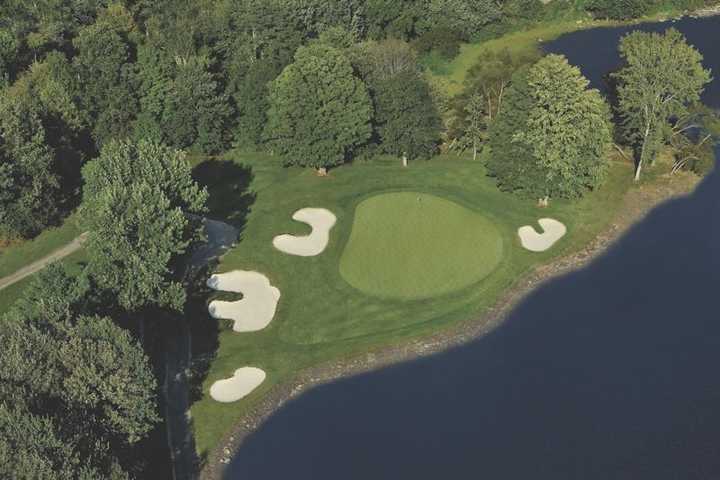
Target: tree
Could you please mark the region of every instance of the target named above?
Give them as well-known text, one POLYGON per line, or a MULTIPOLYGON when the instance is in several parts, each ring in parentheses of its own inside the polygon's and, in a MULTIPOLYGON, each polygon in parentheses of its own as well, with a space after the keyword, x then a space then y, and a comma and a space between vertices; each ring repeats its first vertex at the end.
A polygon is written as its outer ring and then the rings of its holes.
POLYGON ((57 219, 60 194, 58 177, 55 171, 54 153, 46 143, 45 133, 36 104, 29 97, 13 95, 9 90, 0 95, 0 229, 2 234, 6 235, 26 238, 37 234, 44 228, 57 219))
POLYGON ((424 79, 415 73, 403 72, 374 83, 372 89, 375 106, 375 120, 377 133, 380 141, 380 151, 402 157, 406 159, 427 158, 436 152, 440 140, 441 120, 431 98, 430 89, 424 79))
POLYGON ((134 46, 129 37, 134 26, 128 13, 120 6, 108 10, 97 22, 80 29, 78 36, 73 40, 73 44, 78 53, 74 59, 74 65, 79 80, 77 96, 90 119, 95 142, 100 146, 112 139, 129 137, 131 130, 131 126, 138 110, 134 70, 132 59, 135 55, 134 46))
POLYGON ((99 478, 101 472, 81 463, 78 452, 60 436, 57 428, 50 418, 35 415, 21 408, 11 406, 0 403, 0 477, 20 480, 45 479, 72 480, 78 478, 99 478))
POLYGON ((8 85, 14 76, 15 64, 18 51, 18 43, 16 38, 8 29, 0 28, 0 89, 8 85))
POLYGON ((477 160, 478 147, 484 136, 486 123, 485 106, 485 101, 483 97, 480 93, 474 93, 470 98, 465 107, 465 111, 467 116, 467 124, 466 135, 469 139, 472 145, 473 153, 473 160, 477 160))
POLYGON ((94 154, 94 145, 87 131, 88 121, 87 115, 81 109, 75 95, 75 74, 65 55, 59 52, 49 52, 42 62, 36 62, 31 65, 28 71, 24 72, 10 88, 7 94, 18 98, 33 108, 38 116, 44 132, 44 141, 53 155, 53 171, 57 175, 62 197, 53 197, 51 201, 60 206, 59 213, 64 214, 73 208, 79 198, 81 183, 80 169, 85 158, 94 154))
POLYGON ((537 54, 519 54, 511 55, 507 49, 485 51, 475 64, 469 69, 463 94, 457 97, 449 114, 448 131, 450 138, 454 139, 452 145, 458 145, 461 151, 472 147, 474 159, 482 141, 487 139, 488 130, 502 106, 503 101, 514 72, 523 66, 537 61, 537 54))
POLYGON ((355 68, 366 83, 384 80, 402 73, 417 73, 419 70, 417 62, 417 52, 406 42, 392 38, 383 40, 362 42, 349 49, 347 54, 355 68))
POLYGON ((272 83, 270 91, 270 105, 266 135, 272 147, 285 157, 286 163, 313 167, 322 173, 329 167, 340 164, 353 155, 354 150, 370 138, 372 109, 366 88, 362 81, 354 76, 352 68, 347 58, 337 49, 321 44, 300 48, 296 54, 294 63, 285 68, 278 78, 272 83))
POLYGON ((173 94, 166 97, 163 114, 161 120, 162 129, 170 145, 179 148, 193 147, 204 153, 217 153, 226 146, 226 125, 231 112, 228 103, 228 98, 220 89, 214 75, 210 72, 207 57, 192 57, 178 64, 176 74, 169 90, 173 94))
POLYGON ((8 478, 125 478, 128 465, 127 451, 148 434, 158 420, 155 398, 156 383, 148 360, 138 343, 108 318, 84 315, 91 293, 85 276, 72 277, 62 266, 53 265, 40 273, 25 295, 4 318, 0 339, 4 348, 0 351, 0 431, 9 432, 0 436, 0 459, 2 459, 5 442, 9 442, 16 457, 9 462, 0 462, 0 469, 18 473, 8 478), (27 429, 21 438, 16 428, 23 424, 27 429), (21 460, 17 458, 20 451, 28 454, 21 460))
POLYGON ((685 116, 689 105, 698 102, 705 85, 711 81, 710 71, 702 68, 702 55, 686 42, 685 38, 676 29, 669 29, 663 34, 635 31, 622 38, 619 49, 625 64, 614 76, 617 82, 618 111, 622 119, 622 127, 625 137, 636 150, 636 164, 635 181, 639 180, 643 166, 648 163, 652 163, 661 145, 666 141, 671 120, 685 116))
POLYGON ((228 134, 228 125, 231 112, 228 96, 223 93, 207 57, 203 56, 173 57, 154 41, 150 41, 139 49, 140 112, 134 126, 134 137, 139 140, 151 140, 182 149, 189 148, 205 153, 216 153, 224 149, 227 144, 228 134))
POLYGON ((637 18, 648 13, 654 2, 651 0, 591 0, 586 4, 585 9, 593 13, 595 17, 607 18, 617 20, 624 20, 633 18, 637 18))
POLYGON ((86 247, 90 258, 88 268, 100 286, 116 293, 121 306, 130 311, 154 306, 181 309, 185 298, 183 289, 174 276, 174 267, 178 260, 200 236, 200 219, 197 215, 205 210, 207 192, 196 184, 191 176, 190 168, 181 152, 149 142, 111 142, 102 151, 99 159, 89 163, 82 171, 86 182, 81 220, 89 231, 86 247))
POLYGON ((521 66, 537 62, 537 55, 533 53, 512 55, 506 48, 498 51, 492 50, 483 53, 476 63, 468 72, 466 83, 466 89, 474 94, 480 95, 484 104, 483 108, 488 126, 492 122, 501 107, 505 92, 513 75, 521 66))
MULTIPOLYGON (((503 131, 494 143, 497 147, 498 141, 507 141, 523 144, 525 155, 530 154, 531 160, 526 157, 519 160, 524 163, 530 161, 537 169, 531 169, 531 181, 524 180, 515 184, 513 177, 503 178, 502 174, 498 175, 499 182, 510 189, 520 189, 523 194, 531 194, 540 200, 540 205, 546 205, 549 197, 575 198, 580 196, 588 189, 596 188, 602 180, 606 169, 606 153, 611 141, 611 129, 609 109, 597 90, 588 89, 589 81, 583 77, 578 68, 569 65, 565 57, 558 55, 548 55, 526 71, 526 86, 521 82, 521 87, 527 89, 521 93, 530 99, 522 106, 526 109, 516 117, 510 132, 503 131), (510 138, 503 137, 508 133, 512 134, 510 138)), ((497 158, 489 166, 492 171, 497 162, 518 162, 513 158, 497 158)), ((502 146, 499 152, 493 151, 494 156, 502 152, 502 146)))
POLYGON ((499 3, 488 0, 428 0, 426 10, 418 23, 418 32, 425 32, 440 28, 459 33, 461 38, 465 40, 473 38, 474 34, 479 31, 481 27, 496 21, 501 18, 502 14, 499 3))
POLYGON ((546 181, 539 165, 533 155, 532 146, 520 141, 515 140, 517 133, 526 127, 528 114, 534 105, 528 81, 528 67, 523 67, 514 74, 508 88, 500 111, 495 121, 491 124, 488 134, 488 139, 491 152, 487 162, 488 173, 497 179, 499 187, 503 190, 515 192, 527 198, 544 194, 546 181))
POLYGON ((373 39, 396 38, 408 40, 415 32, 417 20, 421 17, 423 12, 424 2, 416 0, 401 0, 390 2, 386 0, 367 0, 364 9, 364 15, 366 20, 368 36, 373 39))

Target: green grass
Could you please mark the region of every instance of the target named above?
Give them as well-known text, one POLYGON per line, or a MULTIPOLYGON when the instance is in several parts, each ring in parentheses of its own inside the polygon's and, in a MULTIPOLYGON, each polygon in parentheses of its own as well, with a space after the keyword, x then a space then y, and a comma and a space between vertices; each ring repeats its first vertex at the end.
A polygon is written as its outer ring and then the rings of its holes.
POLYGON ((609 24, 608 22, 592 21, 587 20, 580 24, 575 21, 565 21, 539 25, 528 30, 511 33, 489 41, 478 43, 467 43, 461 45, 459 54, 452 60, 444 64, 436 58, 427 59, 430 71, 428 79, 452 97, 463 91, 468 72, 486 52, 495 52, 506 49, 514 56, 528 56, 537 55, 540 49, 541 43, 553 40, 563 34, 583 28, 595 27, 609 24))
POLYGON ((0 277, 4 277, 13 273, 25 266, 49 254, 55 250, 69 243, 81 233, 77 225, 76 216, 69 216, 61 226, 48 229, 33 239, 25 241, 19 244, 0 249, 0 277))
POLYGON ((585 245, 610 221, 631 182, 631 169, 627 164, 613 163, 606 185, 577 202, 553 201, 549 209, 540 210, 531 202, 498 191, 480 162, 447 156, 416 162, 404 170, 397 159, 379 159, 336 168, 327 179, 319 177, 309 170, 282 167, 278 159, 257 154, 245 155, 229 154, 226 162, 214 161, 198 166, 203 176, 217 183, 210 185, 212 216, 227 217, 244 226, 238 246, 224 256, 217 271, 256 270, 265 274, 282 293, 275 318, 268 328, 257 333, 235 334, 222 324, 215 339, 219 324, 208 316, 206 304, 215 294, 209 293, 190 305, 188 312, 198 336, 194 337, 195 352, 213 358, 202 384, 202 396, 192 407, 197 447, 201 455, 216 446, 224 434, 274 385, 290 379, 301 369, 427 334, 479 316, 495 304, 501 293, 520 279, 532 267, 585 245), (487 219, 496 229, 504 252, 495 269, 485 279, 430 299, 384 298, 366 294, 350 285, 340 274, 340 260, 351 235, 356 209, 369 198, 393 192, 419 192, 445 199, 487 219), (338 217, 327 250, 317 257, 297 257, 279 253, 271 244, 273 237, 280 233, 307 233, 307 226, 291 220, 292 212, 308 206, 329 208, 338 217), (230 376, 235 369, 245 365, 259 366, 269 374, 264 384, 244 400, 229 405, 212 401, 206 393, 214 381, 230 376), (550 251, 537 254, 521 249, 516 232, 519 225, 534 224, 541 215, 556 218, 568 225, 569 233, 550 251), (249 185, 249 193, 222 183, 223 179, 240 178, 249 185), (231 209, 249 205, 247 218, 231 209))
POLYGON ((363 201, 357 206, 350 237, 340 260, 340 274, 355 288, 374 296, 410 299, 424 298, 445 294, 478 282, 492 271, 502 258, 503 245, 502 238, 493 224, 477 212, 435 196, 410 192, 380 194, 363 201))
MULTIPOLYGON (((22 296, 23 293, 33 280, 37 274, 36 273, 5 288, 0 291, 0 317, 7 312, 15 301, 22 296)), ((71 271, 79 271, 81 264, 86 261, 86 252, 82 249, 62 259, 62 263, 70 267, 71 271)))
POLYGON ((670 5, 658 6, 656 11, 642 18, 626 22, 603 20, 594 20, 587 16, 581 16, 577 18, 572 15, 570 19, 562 18, 541 22, 531 28, 506 34, 501 37, 487 41, 474 43, 465 43, 460 46, 460 53, 450 61, 434 53, 429 54, 422 58, 422 62, 428 69, 428 79, 435 85, 451 97, 462 93, 468 72, 486 52, 507 49, 511 54, 524 56, 536 54, 540 51, 542 43, 551 41, 564 34, 583 29, 631 24, 656 21, 681 15, 682 12, 670 5))

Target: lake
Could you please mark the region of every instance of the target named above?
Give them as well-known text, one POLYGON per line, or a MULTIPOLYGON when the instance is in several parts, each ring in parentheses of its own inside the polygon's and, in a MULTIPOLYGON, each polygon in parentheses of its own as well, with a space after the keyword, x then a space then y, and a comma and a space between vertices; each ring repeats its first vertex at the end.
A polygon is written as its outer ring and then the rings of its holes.
MULTIPOLYGON (((544 284, 524 300, 495 331, 459 349, 317 387, 278 410, 242 447, 228 467, 226 479, 311 479, 315 480, 440 479, 526 480, 720 479, 720 315, 717 302, 720 297, 720 172, 710 174, 691 196, 662 204, 618 241, 608 252, 585 268, 544 284)), ((586 30, 570 34, 546 45, 548 51, 563 53, 599 87, 603 88, 603 76, 618 65, 617 40, 629 27, 586 30)), ((705 54, 705 63, 720 77, 720 17, 641 26, 658 31, 672 24, 705 54)), ((716 80, 703 97, 707 103, 720 108, 720 85, 716 80)))

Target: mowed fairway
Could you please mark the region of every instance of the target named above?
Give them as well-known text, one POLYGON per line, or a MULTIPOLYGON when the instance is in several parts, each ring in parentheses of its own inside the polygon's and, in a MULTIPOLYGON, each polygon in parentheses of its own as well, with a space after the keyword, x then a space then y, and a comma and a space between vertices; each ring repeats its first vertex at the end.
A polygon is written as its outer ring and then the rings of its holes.
POLYGON ((447 293, 480 281, 496 267, 502 257, 503 241, 495 226, 484 217, 458 204, 433 195, 410 192, 398 192, 374 196, 357 205, 350 238, 341 258, 340 273, 355 288, 374 296, 411 299, 424 298, 447 293))
POLYGON ((186 312, 193 331, 193 353, 203 370, 196 375, 198 398, 191 407, 196 444, 201 456, 219 445, 221 438, 277 384, 292 379, 300 370, 436 332, 458 323, 482 317, 505 290, 519 280, 532 267, 587 244, 611 219, 632 181, 632 166, 614 162, 606 185, 578 201, 553 201, 548 209, 538 209, 533 202, 499 191, 480 161, 444 155, 403 168, 397 158, 380 158, 332 169, 329 177, 318 177, 311 169, 283 168, 279 157, 233 152, 224 157, 199 163, 195 169, 196 178, 210 189, 210 217, 232 223, 241 229, 239 243, 222 258, 215 271, 251 270, 263 273, 282 293, 275 316, 264 330, 251 333, 233 333, 230 322, 213 319, 208 315, 208 304, 212 299, 235 300, 229 293, 201 289, 192 295, 186 312), (305 207, 326 208, 337 217, 326 250, 314 257, 301 257, 282 253, 273 246, 273 238, 279 234, 308 235, 310 227, 291 218, 294 212, 305 207), (236 369, 250 365, 266 371, 268 377, 254 392, 236 403, 221 403, 210 398, 209 389, 215 381, 232 377, 236 369), (540 253, 527 252, 520 244, 516 229, 547 215, 566 223, 569 233, 550 250, 540 253), (394 296, 367 293, 390 289, 394 296), (356 287, 345 278, 354 275, 356 287))

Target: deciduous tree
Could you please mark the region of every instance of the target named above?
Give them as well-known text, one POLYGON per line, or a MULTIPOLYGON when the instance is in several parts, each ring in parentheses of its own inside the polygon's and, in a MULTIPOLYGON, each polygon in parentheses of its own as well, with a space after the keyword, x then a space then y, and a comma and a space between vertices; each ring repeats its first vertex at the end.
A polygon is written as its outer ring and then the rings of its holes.
POLYGON ((574 198, 599 185, 606 171, 606 154, 611 141, 611 127, 609 109, 597 90, 588 89, 589 81, 583 77, 578 68, 569 65, 563 56, 549 54, 521 74, 522 78, 514 77, 513 104, 502 107, 500 116, 507 116, 500 127, 491 131, 494 135, 492 152, 493 158, 488 167, 497 177, 502 187, 539 198, 542 205, 546 205, 549 197, 574 198), (510 148, 503 146, 506 141, 518 145, 510 148), (516 167, 506 168, 503 163, 516 164, 516 167), (507 153, 518 153, 510 158, 507 153))
POLYGON ((685 38, 676 29, 670 29, 662 34, 636 31, 624 36, 620 43, 620 53, 625 63, 624 67, 613 76, 617 79, 618 110, 621 117, 624 135, 636 150, 636 164, 635 181, 639 180, 643 166, 653 161, 660 147, 667 140, 669 124, 672 118, 680 118, 686 115, 688 106, 698 101, 705 85, 711 80, 710 72, 702 67, 702 55, 686 42, 685 38))
POLYGON ((99 159, 89 163, 84 169, 86 185, 81 219, 89 232, 86 246, 90 259, 88 269, 101 287, 117 293, 120 305, 130 311, 156 306, 180 309, 184 303, 184 291, 178 282, 173 268, 178 260, 199 237, 200 222, 196 214, 203 212, 207 194, 191 178, 190 169, 181 152, 149 142, 111 142, 103 150, 99 159))
POLYGON ((320 43, 298 49, 294 63, 288 66, 272 84, 270 92, 270 105, 266 135, 272 147, 283 156, 288 163, 315 168, 322 171, 329 167, 340 164, 350 158, 356 148, 364 143, 370 137, 372 109, 366 87, 360 79, 355 76, 349 60, 337 49, 320 43))
POLYGON ((380 143, 380 151, 408 159, 427 158, 437 151, 442 123, 432 99, 429 87, 422 77, 413 72, 404 72, 373 83, 372 92, 375 105, 375 124, 380 143))

